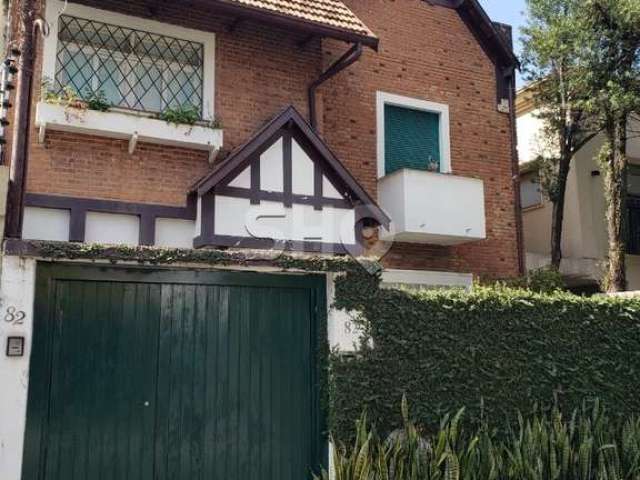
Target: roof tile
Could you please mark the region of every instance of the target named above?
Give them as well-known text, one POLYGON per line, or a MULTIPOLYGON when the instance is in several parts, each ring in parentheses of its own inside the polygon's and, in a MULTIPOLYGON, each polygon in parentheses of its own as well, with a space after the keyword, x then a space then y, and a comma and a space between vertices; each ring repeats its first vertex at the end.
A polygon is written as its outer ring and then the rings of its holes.
POLYGON ((342 30, 369 37, 375 37, 372 31, 340 0, 225 0, 228 2, 263 10, 276 14, 297 18, 306 21, 337 29, 342 30))

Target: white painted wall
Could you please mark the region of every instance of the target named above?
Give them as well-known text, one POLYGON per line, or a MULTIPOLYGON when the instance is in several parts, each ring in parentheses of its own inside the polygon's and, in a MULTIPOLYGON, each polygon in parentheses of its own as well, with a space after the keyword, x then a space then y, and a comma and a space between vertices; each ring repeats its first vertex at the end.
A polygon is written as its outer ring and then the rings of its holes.
POLYGON ((2 275, 0 281, 0 313, 2 317, 0 324, 0 386, 0 480, 20 480, 27 403, 29 364, 33 326, 36 262, 32 259, 23 259, 13 256, 3 256, 2 261, 2 275), (7 336, 25 336, 25 356, 18 358, 9 358, 5 355, 7 336), (25 313, 24 324, 16 325, 4 321, 9 306, 25 313))
POLYGON ((260 156, 260 171, 261 189, 265 191, 279 192, 283 192, 283 140, 279 139, 264 153, 260 156))
POLYGON ((450 272, 427 271, 417 270, 409 270, 387 269, 382 274, 381 288, 394 288, 401 286, 412 288, 461 288, 469 290, 473 287, 473 274, 469 274, 450 272))
POLYGON ((484 187, 483 180, 417 170, 403 169, 381 178, 378 183, 378 194, 381 207, 390 215, 393 224, 392 232, 383 232, 383 238, 415 243, 427 243, 443 245, 453 245, 486 238, 486 229, 484 187))
POLYGON ((552 151, 552 146, 545 137, 543 131, 544 122, 538 117, 540 111, 534 110, 519 116, 517 120, 518 127, 517 132, 519 163, 527 163, 534 160, 541 155, 550 155, 552 151))
POLYGON ((86 243, 116 244, 139 245, 139 217, 131 215, 114 214, 95 212, 87 212, 86 218, 85 239, 86 243))
POLYGON ((23 230, 23 238, 33 240, 64 241, 69 241, 70 210, 40 208, 34 207, 26 207, 24 211, 23 230))
POLYGON ((640 292, 640 256, 633 256, 629 255, 627 258, 627 271, 628 291, 636 291, 640 292))
POLYGON ((250 189, 251 185, 251 167, 249 166, 242 171, 234 180, 229 183, 230 187, 250 189))
POLYGON ((325 198, 340 199, 345 198, 337 190, 326 176, 323 176, 323 195, 325 198))
POLYGON ((638 134, 640 127, 640 116, 636 115, 632 115, 628 128, 629 132, 629 137, 627 147, 627 153, 631 158, 636 159, 640 159, 640 137, 638 134))
POLYGON ((355 244, 355 212, 351 209, 341 209, 330 207, 324 207, 322 211, 317 211, 310 205, 294 205, 290 208, 285 208, 282 203, 264 201, 259 205, 251 205, 249 199, 245 199, 222 196, 216 196, 215 207, 215 234, 245 237, 270 238, 278 240, 313 241, 328 243, 343 243, 351 245, 355 244))
POLYGON ((155 246, 173 248, 193 248, 193 241, 196 229, 196 223, 191 220, 186 220, 162 218, 156 219, 156 229, 155 246))
POLYGON ((314 192, 314 163, 294 139, 292 142, 292 190, 294 194, 313 196, 314 192))

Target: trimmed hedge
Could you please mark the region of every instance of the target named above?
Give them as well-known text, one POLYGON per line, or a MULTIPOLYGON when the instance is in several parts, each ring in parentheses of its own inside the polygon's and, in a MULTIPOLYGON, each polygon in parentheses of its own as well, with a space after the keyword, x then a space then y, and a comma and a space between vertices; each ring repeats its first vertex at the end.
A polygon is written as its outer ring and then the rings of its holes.
POLYGON ((517 411, 528 412, 535 403, 542 407, 557 401, 563 411, 571 411, 590 398, 600 398, 614 415, 640 414, 640 300, 605 298, 584 298, 561 292, 545 295, 515 289, 478 287, 473 292, 380 290, 376 278, 348 273, 337 282, 336 307, 360 312, 360 321, 375 348, 364 347, 356 357, 333 356, 331 362, 331 427, 337 439, 348 440, 352 434, 354 422, 365 408, 381 432, 389 431, 401 422, 397 408, 405 392, 414 407, 418 423, 427 428, 436 427, 442 414, 466 407, 470 419, 489 419, 495 424, 514 420, 517 411))

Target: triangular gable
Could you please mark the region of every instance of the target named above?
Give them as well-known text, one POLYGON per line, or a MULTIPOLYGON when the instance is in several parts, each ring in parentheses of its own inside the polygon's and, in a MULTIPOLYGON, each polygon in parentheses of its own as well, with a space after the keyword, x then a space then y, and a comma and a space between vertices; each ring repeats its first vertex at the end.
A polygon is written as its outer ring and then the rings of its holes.
POLYGON ((323 198, 332 198, 339 202, 344 202, 367 212, 365 216, 388 228, 390 219, 335 156, 319 136, 291 105, 263 127, 248 141, 236 150, 213 171, 200 180, 192 189, 201 197, 214 190, 229 189, 236 189, 266 192, 284 192, 284 204, 290 204, 294 197, 312 197, 320 191, 323 198), (316 174, 317 168, 322 176, 316 174), (286 172, 280 169, 291 169, 286 172))

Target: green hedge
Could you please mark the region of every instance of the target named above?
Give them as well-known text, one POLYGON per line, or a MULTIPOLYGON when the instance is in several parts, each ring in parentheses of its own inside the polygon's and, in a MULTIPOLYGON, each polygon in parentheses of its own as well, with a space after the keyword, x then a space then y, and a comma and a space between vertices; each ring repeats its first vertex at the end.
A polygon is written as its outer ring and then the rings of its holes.
POLYGON ((331 428, 338 439, 349 439, 355 422, 365 406, 370 418, 382 432, 390 430, 401 421, 397 408, 404 392, 415 407, 418 422, 428 428, 436 425, 443 414, 466 406, 469 418, 478 420, 482 417, 497 422, 514 419, 517 411, 528 412, 537 401, 539 406, 551 404, 555 397, 565 412, 580 407, 585 399, 598 397, 603 400, 613 414, 640 414, 640 300, 601 298, 584 298, 561 292, 545 295, 520 290, 478 287, 473 293, 436 291, 415 293, 398 290, 379 290, 375 279, 366 275, 349 274, 341 278, 337 285, 336 307, 360 311, 361 321, 375 348, 363 348, 356 357, 333 356, 331 363, 331 428))

